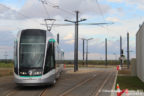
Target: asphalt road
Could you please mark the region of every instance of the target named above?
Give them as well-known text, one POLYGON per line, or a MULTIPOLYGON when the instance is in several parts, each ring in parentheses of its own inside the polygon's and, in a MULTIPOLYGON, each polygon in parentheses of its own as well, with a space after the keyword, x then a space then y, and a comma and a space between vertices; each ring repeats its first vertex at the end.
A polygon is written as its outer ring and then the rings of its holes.
POLYGON ((111 93, 109 92, 104 92, 104 90, 111 90, 114 84, 115 79, 116 75, 116 70, 110 69, 96 69, 92 68, 94 69, 80 69, 80 71, 76 72, 72 72, 74 71, 70 69, 66 69, 61 75, 57 82, 54 86, 46 86, 28 87, 21 87, 16 85, 13 80, 13 76, 3 77, 0 78, 0 96, 110 96, 111 93))

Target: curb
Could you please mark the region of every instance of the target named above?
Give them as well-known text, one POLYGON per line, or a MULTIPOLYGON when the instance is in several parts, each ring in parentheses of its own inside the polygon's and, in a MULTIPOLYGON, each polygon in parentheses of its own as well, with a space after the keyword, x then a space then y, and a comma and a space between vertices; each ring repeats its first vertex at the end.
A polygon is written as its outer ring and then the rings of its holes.
MULTIPOLYGON (((118 74, 118 72, 117 70, 114 82, 112 89, 113 90, 115 90, 115 87, 118 74)), ((114 91, 113 93, 112 91, 110 96, 114 96, 114 91)))

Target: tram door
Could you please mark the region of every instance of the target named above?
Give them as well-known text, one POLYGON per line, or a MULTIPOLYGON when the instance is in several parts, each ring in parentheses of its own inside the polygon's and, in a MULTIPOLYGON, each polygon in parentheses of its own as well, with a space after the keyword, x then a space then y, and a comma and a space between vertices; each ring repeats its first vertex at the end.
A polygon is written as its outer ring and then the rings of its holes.
POLYGON ((55 45, 54 47, 55 43, 54 45, 55 42, 50 39, 47 46, 47 50, 46 57, 45 68, 44 73, 46 73, 52 70, 53 69, 55 69, 55 45))

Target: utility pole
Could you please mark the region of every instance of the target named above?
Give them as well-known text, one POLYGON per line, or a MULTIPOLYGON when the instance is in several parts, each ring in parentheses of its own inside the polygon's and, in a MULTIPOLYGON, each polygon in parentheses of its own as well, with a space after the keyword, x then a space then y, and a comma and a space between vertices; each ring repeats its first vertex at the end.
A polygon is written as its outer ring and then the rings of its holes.
POLYGON ((129 69, 130 62, 129 57, 130 57, 129 54, 130 53, 129 48, 129 33, 127 33, 127 68, 129 69))
POLYGON ((74 60, 75 66, 76 64, 75 68, 76 70, 74 71, 78 71, 78 21, 79 11, 76 11, 76 21, 75 26, 76 24, 75 29, 75 33, 76 31, 75 38, 75 52, 74 57, 75 59, 74 60))
POLYGON ((86 39, 87 43, 86 54, 86 65, 88 68, 88 41, 94 39, 92 38, 88 39, 86 39))
POLYGON ((83 66, 84 64, 84 60, 85 52, 85 48, 84 50, 85 44, 84 46, 85 41, 84 40, 86 39, 82 38, 83 44, 83 66))
POLYGON ((79 22, 85 21, 87 19, 83 19, 79 20, 78 17, 79 19, 79 11, 76 11, 76 21, 72 21, 65 19, 67 20, 63 20, 69 22, 76 24, 75 25, 75 38, 74 51, 74 72, 78 71, 78 28, 79 22))
POLYGON ((84 64, 84 39, 83 41, 83 66, 84 64))
POLYGON ((105 64, 107 67, 107 37, 105 40, 105 64))
POLYGON ((120 64, 122 68, 122 58, 121 60, 122 54, 122 50, 123 52, 122 47, 122 37, 120 35, 120 64))
POLYGON ((86 65, 88 68, 88 40, 86 40, 87 44, 86 51, 86 65))

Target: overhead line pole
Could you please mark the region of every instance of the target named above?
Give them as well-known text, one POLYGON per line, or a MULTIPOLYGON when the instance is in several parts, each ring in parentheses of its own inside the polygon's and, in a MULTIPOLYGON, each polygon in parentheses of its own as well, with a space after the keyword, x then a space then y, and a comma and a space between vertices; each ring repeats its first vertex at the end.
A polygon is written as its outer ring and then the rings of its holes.
POLYGON ((127 68, 129 69, 130 62, 129 58, 130 60, 130 57, 129 52, 130 54, 129 47, 129 33, 127 33, 127 68))
POLYGON ((84 39, 83 41, 83 66, 84 64, 84 39))
POLYGON ((79 17, 78 13, 79 15, 79 11, 76 11, 76 21, 67 20, 67 19, 64 21, 70 22, 75 24, 75 38, 74 51, 74 72, 78 71, 78 28, 79 22, 85 21, 87 19, 82 19, 80 20, 78 19, 79 17))
POLYGON ((107 37, 105 40, 105 64, 107 67, 107 37))
POLYGON ((122 54, 122 37, 120 35, 120 64, 122 68, 122 62, 121 58, 122 54))
POLYGON ((78 71, 78 16, 79 12, 77 10, 76 13, 76 17, 75 30, 75 47, 74 60, 75 67, 75 71, 78 71))
POLYGON ((86 51, 86 65, 88 68, 88 40, 86 40, 87 44, 86 51))
POLYGON ((84 61, 85 57, 84 59, 85 53, 85 46, 84 42, 85 44, 85 40, 86 39, 82 38, 83 44, 83 66, 85 62, 84 61))
POLYGON ((92 38, 88 38, 90 39, 85 39, 87 42, 86 55, 86 65, 88 68, 88 41, 94 39, 92 38))

